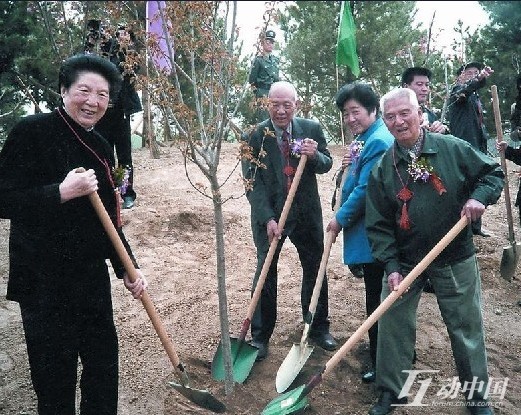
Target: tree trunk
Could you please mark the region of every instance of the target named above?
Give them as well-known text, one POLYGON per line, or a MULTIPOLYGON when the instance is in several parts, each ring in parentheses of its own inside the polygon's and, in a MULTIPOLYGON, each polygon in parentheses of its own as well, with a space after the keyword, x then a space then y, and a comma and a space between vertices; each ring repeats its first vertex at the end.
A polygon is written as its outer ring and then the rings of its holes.
POLYGON ((224 232, 224 222, 220 187, 216 176, 211 176, 210 179, 213 197, 214 213, 214 220, 216 244, 216 254, 217 274, 219 309, 222 347, 225 376, 225 393, 228 394, 232 393, 234 388, 233 373, 233 367, 231 353, 231 346, 227 305, 226 282, 225 255, 224 232))

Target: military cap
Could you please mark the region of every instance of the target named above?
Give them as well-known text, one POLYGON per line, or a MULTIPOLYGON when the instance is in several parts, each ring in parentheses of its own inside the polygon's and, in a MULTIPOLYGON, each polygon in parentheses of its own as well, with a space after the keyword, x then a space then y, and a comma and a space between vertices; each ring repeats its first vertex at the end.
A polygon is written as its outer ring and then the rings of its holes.
POLYGON ((275 38, 275 32, 272 30, 267 30, 265 33, 265 39, 270 39, 274 40, 275 38))

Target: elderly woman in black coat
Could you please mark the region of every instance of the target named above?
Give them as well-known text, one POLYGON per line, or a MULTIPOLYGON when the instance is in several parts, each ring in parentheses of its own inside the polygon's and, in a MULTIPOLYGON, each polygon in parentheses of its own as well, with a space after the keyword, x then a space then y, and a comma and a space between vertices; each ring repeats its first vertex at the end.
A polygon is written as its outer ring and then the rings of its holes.
POLYGON ((26 341, 33 386, 38 399, 39 415, 53 414, 72 415, 76 413, 75 406, 78 360, 81 359, 81 414, 117 414, 118 386, 118 340, 113 318, 110 275, 106 260, 110 260, 116 276, 124 279, 124 284, 135 298, 140 298, 147 284, 143 276, 131 282, 87 196, 97 191, 131 257, 132 253, 121 229, 118 198, 114 181, 114 157, 112 149, 94 127, 106 111, 110 96, 118 90, 121 76, 117 68, 107 60, 93 55, 76 55, 64 61, 59 71, 59 88, 63 104, 54 111, 27 116, 12 129, 0 154, 0 217, 10 219, 10 263, 7 299, 19 302, 26 341))

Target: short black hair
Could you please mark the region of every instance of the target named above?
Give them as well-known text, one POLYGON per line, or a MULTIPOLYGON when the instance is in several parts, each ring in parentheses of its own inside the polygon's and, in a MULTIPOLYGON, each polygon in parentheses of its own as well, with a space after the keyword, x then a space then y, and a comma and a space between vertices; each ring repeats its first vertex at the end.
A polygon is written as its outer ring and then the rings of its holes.
POLYGON ((456 74, 459 75, 465 70, 468 68, 476 68, 481 71, 483 69, 484 65, 481 63, 476 61, 472 61, 463 65, 457 70, 456 74))
POLYGON ((77 54, 65 60, 62 64, 59 71, 58 91, 60 94, 62 86, 67 89, 76 82, 80 74, 84 72, 92 72, 98 74, 107 80, 109 84, 110 92, 110 96, 117 96, 122 82, 122 76, 116 65, 108 60, 96 54, 77 54))
POLYGON ((402 74, 401 79, 401 86, 405 85, 403 84, 410 85, 413 81, 415 76, 426 76, 429 80, 430 81, 432 76, 432 72, 428 68, 422 67, 408 67, 410 68, 406 68, 402 74))
POLYGON ((346 101, 353 99, 358 102, 370 113, 376 110, 377 116, 379 112, 379 98, 370 85, 362 82, 355 82, 353 83, 347 84, 341 87, 337 93, 335 100, 336 104, 340 111, 343 111, 343 107, 346 101))

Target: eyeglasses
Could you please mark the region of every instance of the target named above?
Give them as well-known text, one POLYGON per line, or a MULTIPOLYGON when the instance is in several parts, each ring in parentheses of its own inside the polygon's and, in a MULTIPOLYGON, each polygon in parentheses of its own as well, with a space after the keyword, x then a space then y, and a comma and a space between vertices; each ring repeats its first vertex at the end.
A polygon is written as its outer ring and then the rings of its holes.
POLYGON ((295 104, 291 102, 277 103, 279 102, 269 102, 269 108, 274 110, 278 111, 281 109, 285 110, 283 111, 288 111, 292 109, 293 109, 295 104))

